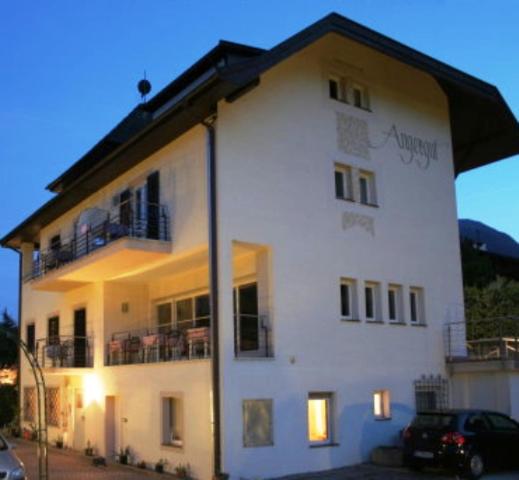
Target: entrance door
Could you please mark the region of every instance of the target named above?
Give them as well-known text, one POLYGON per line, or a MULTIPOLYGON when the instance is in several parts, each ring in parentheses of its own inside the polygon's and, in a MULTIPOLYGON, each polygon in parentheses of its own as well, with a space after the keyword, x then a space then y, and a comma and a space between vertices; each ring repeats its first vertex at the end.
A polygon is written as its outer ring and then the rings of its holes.
POLYGON ((73 354, 74 367, 87 367, 87 360, 88 352, 86 334, 86 308, 82 308, 74 311, 74 356, 73 354))
POLYGON ((117 439, 116 424, 116 396, 106 396, 105 403, 105 456, 108 458, 113 458, 116 454, 117 450, 116 437, 117 439))
POLYGON ((258 305, 258 300, 257 283, 253 283, 234 288, 234 305, 235 329, 237 352, 254 351, 259 350, 259 328, 258 305))
POLYGON ((82 389, 74 389, 74 405, 73 412, 74 410, 73 423, 73 448, 76 450, 83 450, 85 447, 85 419, 83 406, 83 393, 82 389))

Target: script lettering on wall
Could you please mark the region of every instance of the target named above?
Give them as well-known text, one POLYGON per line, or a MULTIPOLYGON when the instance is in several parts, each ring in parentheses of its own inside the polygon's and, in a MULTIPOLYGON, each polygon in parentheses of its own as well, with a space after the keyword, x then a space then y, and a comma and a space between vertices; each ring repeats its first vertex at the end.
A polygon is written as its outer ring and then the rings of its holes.
POLYGON ((375 235, 374 220, 371 216, 364 215, 351 212, 344 212, 342 218, 342 229, 347 230, 357 226, 363 229, 369 233, 373 236, 375 235))
POLYGON ((338 148, 345 153, 353 155, 368 160, 370 159, 370 144, 369 139, 368 124, 366 121, 344 113, 336 112, 337 126, 337 134, 338 148))

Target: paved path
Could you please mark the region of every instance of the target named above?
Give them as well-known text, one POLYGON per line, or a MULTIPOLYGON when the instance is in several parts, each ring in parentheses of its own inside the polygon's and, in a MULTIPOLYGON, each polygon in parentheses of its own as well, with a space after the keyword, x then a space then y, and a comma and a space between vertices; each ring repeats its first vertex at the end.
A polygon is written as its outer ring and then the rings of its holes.
MULTIPOLYGON (((123 467, 115 464, 110 464, 106 467, 94 467, 92 464, 92 458, 84 456, 76 452, 56 449, 51 447, 49 449, 49 480, 152 480, 160 479, 164 480, 176 478, 172 476, 145 471, 134 468, 123 467)), ((14 443, 17 445, 16 453, 26 466, 29 480, 38 480, 38 467, 36 443, 16 439, 14 443)))
MULTIPOLYGON (((160 480, 174 479, 174 476, 154 473, 112 464, 106 467, 92 467, 91 459, 72 451, 60 450, 50 447, 49 452, 49 480, 160 480)), ((454 476, 431 471, 420 473, 414 473, 405 469, 394 469, 378 467, 370 465, 362 465, 353 467, 349 467, 317 473, 284 477, 278 480, 455 480, 454 476)), ((16 439, 17 448, 16 453, 26 465, 29 480, 38 480, 36 443, 16 439)), ((513 473, 494 474, 484 476, 482 480, 519 480, 519 472, 513 473)))

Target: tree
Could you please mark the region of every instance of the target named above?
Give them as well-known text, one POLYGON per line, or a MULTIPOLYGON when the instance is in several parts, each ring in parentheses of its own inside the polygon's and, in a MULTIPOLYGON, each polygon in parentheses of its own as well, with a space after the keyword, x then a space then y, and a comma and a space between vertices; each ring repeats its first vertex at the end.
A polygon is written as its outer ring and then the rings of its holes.
POLYGON ((2 320, 0 323, 0 366, 12 366, 17 364, 18 354, 18 346, 10 337, 18 338, 18 327, 16 322, 9 314, 5 308, 2 314, 2 320))
POLYGON ((500 277, 486 286, 480 287, 470 286, 465 288, 465 300, 466 318, 470 320, 476 320, 490 318, 513 316, 519 316, 519 282, 500 277))
POLYGON ((0 428, 4 427, 11 423, 15 418, 18 406, 17 391, 16 387, 11 385, 0 385, 0 428))

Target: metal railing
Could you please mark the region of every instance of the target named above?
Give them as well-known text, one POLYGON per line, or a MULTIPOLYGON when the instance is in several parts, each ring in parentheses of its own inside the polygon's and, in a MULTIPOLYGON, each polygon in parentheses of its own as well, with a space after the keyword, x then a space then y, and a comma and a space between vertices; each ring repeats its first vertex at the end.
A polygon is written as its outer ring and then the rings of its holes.
POLYGON ((270 326, 266 315, 243 314, 234 314, 234 341, 235 357, 240 358, 264 358, 273 357, 273 349, 271 343, 270 326))
POLYGON ((106 346, 106 352, 105 365, 109 366, 163 362, 206 358, 210 357, 210 328, 206 326, 208 320, 204 319, 200 326, 195 323, 192 328, 173 328, 169 325, 165 325, 113 333, 106 346))
POLYGON ((49 337, 37 340, 34 354, 42 368, 50 367, 55 368, 91 368, 93 365, 93 342, 91 337, 83 336, 60 335, 60 336, 49 337))
POLYGON ((145 239, 152 239, 170 241, 169 217, 165 206, 156 204, 146 204, 146 208, 141 208, 137 213, 129 201, 119 205, 116 213, 110 213, 106 210, 106 218, 90 225, 84 225, 81 232, 75 225, 73 235, 65 239, 60 239, 59 243, 50 246, 46 249, 39 252, 33 262, 31 272, 25 276, 24 280, 30 280, 43 276, 48 272, 57 269, 89 254, 121 238, 127 237, 145 239))
POLYGON ((449 362, 463 361, 519 360, 519 317, 509 316, 504 317, 448 323, 445 328, 446 357, 449 362))

